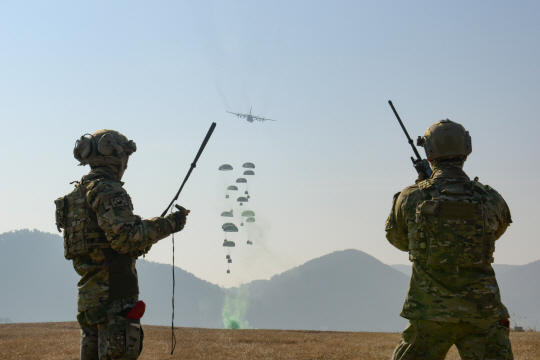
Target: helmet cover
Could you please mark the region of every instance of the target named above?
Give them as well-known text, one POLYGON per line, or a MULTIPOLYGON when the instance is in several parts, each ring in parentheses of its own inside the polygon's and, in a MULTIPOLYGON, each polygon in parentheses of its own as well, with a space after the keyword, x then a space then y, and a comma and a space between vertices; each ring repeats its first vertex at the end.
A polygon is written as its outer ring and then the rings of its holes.
POLYGON ((441 158, 458 157, 458 156, 465 157, 469 155, 472 151, 472 147, 471 138, 468 131, 460 124, 447 119, 445 119, 434 124, 427 129, 423 137, 419 137, 417 143, 418 146, 423 146, 426 152, 426 156, 430 161, 441 158))

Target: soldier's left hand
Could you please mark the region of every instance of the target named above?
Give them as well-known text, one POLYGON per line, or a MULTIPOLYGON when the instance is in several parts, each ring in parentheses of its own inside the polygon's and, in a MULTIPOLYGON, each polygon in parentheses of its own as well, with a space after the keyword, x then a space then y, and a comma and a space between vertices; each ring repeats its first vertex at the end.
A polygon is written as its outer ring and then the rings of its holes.
POLYGON ((186 217, 190 212, 190 210, 188 210, 180 206, 176 205, 174 206, 179 210, 177 211, 167 215, 168 216, 164 217, 168 219, 170 223, 172 228, 172 232, 175 233, 182 230, 184 227, 186 223, 186 217))

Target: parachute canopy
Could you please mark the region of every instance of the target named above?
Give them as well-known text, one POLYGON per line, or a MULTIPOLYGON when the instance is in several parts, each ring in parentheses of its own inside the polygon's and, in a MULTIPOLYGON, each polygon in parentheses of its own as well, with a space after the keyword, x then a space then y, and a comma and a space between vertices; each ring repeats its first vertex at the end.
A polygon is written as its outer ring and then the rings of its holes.
POLYGON ((247 218, 246 221, 247 223, 251 223, 255 222, 255 218, 251 217, 247 218))
POLYGON ((223 244, 224 247, 235 247, 235 243, 233 241, 229 241, 225 240, 223 244))
POLYGON ((247 183, 247 180, 244 178, 238 178, 236 181, 236 183, 247 183))
POLYGON ((235 224, 231 223, 226 223, 222 225, 222 228, 224 232, 238 232, 238 229, 235 224))
POLYGON ((228 171, 233 170, 233 167, 231 165, 227 164, 224 164, 220 166, 218 170, 223 171, 228 171))
POLYGON ((247 171, 244 171, 243 175, 255 175, 254 171, 250 170, 245 170, 247 171))
POLYGON ((246 217, 251 217, 255 216, 255 213, 254 212, 250 210, 247 210, 242 212, 241 216, 246 217))
POLYGON ((247 162, 243 164, 243 168, 247 168, 254 169, 255 167, 255 165, 253 163, 247 162))
POLYGON ((237 200, 237 202, 248 202, 248 199, 245 197, 238 197, 237 200))
POLYGON ((235 191, 238 190, 238 187, 234 185, 232 185, 228 187, 227 190, 231 190, 235 191))
POLYGON ((221 216, 224 217, 233 217, 233 215, 232 211, 225 211, 221 213, 221 216))

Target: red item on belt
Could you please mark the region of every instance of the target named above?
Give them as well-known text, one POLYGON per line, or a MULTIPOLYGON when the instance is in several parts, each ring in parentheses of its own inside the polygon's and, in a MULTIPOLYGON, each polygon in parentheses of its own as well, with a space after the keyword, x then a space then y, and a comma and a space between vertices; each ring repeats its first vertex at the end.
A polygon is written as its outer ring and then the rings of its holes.
POLYGON ((142 301, 138 301, 132 309, 126 316, 126 318, 134 320, 138 320, 142 318, 145 312, 146 304, 142 301))
POLYGON ((509 319, 503 319, 499 321, 499 324, 504 327, 509 328, 510 328, 510 324, 509 319))

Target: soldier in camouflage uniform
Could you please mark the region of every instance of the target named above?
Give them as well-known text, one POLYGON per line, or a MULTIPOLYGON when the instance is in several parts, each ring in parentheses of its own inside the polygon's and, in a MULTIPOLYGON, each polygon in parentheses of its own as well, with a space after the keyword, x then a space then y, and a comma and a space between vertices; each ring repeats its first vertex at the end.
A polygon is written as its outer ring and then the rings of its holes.
POLYGON ((408 292, 401 316, 410 320, 393 355, 393 359, 400 360, 417 359, 444 359, 451 346, 455 344, 462 359, 513 359, 509 335, 509 313, 502 303, 499 289, 492 266, 495 241, 502 236, 512 221, 509 209, 501 195, 492 188, 468 177, 462 168, 465 160, 472 150, 470 134, 459 124, 446 119, 431 126, 418 142, 424 149, 434 171, 429 179, 420 179, 413 185, 394 195, 392 210, 386 224, 386 236, 390 243, 400 250, 409 252, 409 257, 413 264, 413 271, 408 292))
POLYGON ((56 222, 59 231, 64 230, 65 258, 73 261, 74 270, 81 276, 78 286, 78 321, 81 327, 81 360, 137 359, 142 349, 143 332, 140 323, 140 314, 134 318, 129 313, 138 303, 138 280, 135 265, 137 257, 148 252, 153 244, 184 228, 189 210, 182 209, 166 216, 144 220, 134 214, 131 198, 123 188, 122 176, 127 167, 129 156, 136 151, 136 144, 115 130, 101 130, 89 136, 82 136, 75 144, 74 155, 81 165, 90 165, 91 171, 76 183, 74 190, 67 195, 56 200, 56 222))

